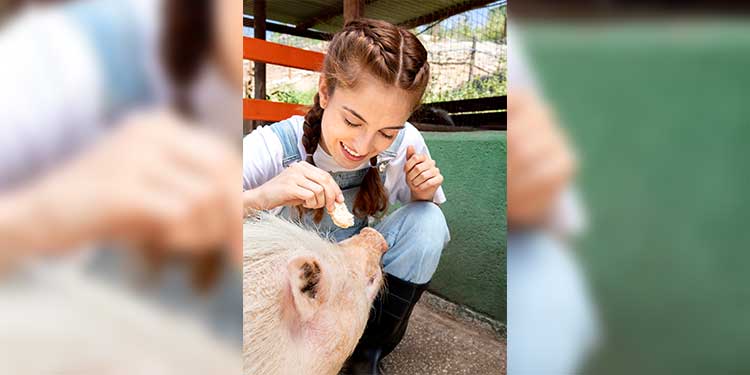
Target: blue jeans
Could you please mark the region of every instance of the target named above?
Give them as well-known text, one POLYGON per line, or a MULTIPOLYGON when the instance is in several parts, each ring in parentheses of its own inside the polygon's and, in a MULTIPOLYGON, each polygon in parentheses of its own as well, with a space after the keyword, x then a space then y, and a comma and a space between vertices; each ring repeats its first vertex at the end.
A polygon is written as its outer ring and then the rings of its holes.
POLYGON ((385 237, 389 247, 383 258, 384 272, 403 280, 416 284, 423 284, 430 281, 437 268, 442 251, 450 239, 449 230, 444 216, 441 209, 432 202, 411 202, 396 210, 373 227, 385 237))
POLYGON ((508 375, 564 374, 576 374, 597 341, 598 327, 596 316, 582 275, 573 253, 562 242, 542 232, 509 235, 507 261, 508 281, 507 285, 508 325, 508 375))

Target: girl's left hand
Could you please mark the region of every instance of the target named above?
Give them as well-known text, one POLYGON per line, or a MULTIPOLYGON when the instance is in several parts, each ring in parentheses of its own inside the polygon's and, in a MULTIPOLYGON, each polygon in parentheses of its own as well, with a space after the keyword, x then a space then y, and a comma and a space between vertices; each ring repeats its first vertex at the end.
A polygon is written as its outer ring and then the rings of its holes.
POLYGON ((413 146, 408 146, 406 155, 407 161, 404 168, 406 176, 406 181, 411 191, 413 201, 432 201, 437 190, 441 186, 444 179, 436 165, 435 161, 426 154, 416 154, 413 146))

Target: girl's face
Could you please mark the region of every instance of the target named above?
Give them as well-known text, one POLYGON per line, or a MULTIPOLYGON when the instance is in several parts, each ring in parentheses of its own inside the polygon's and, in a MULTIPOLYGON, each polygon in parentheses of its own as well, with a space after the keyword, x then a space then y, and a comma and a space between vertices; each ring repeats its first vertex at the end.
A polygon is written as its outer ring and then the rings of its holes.
POLYGON ((414 101, 414 95, 404 90, 381 82, 369 74, 363 74, 355 88, 336 87, 333 94, 329 96, 325 82, 321 77, 319 85, 320 104, 325 110, 323 115, 320 145, 342 168, 355 169, 390 146, 412 112, 414 101))

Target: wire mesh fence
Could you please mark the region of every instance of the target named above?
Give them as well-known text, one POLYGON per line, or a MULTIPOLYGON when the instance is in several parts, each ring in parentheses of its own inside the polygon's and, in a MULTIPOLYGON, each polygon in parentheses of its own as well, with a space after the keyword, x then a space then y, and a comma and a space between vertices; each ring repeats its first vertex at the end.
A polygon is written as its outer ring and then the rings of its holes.
MULTIPOLYGON (((454 100, 471 99, 506 95, 506 65, 507 57, 506 32, 507 2, 503 0, 412 29, 428 51, 431 68, 431 81, 424 98, 425 103, 454 100)), ((312 99, 316 91, 318 79, 318 73, 272 65, 266 65, 266 95, 269 100, 312 105, 312 99)), ((272 32, 267 32, 267 40, 291 46, 325 53, 328 42, 272 32)), ((252 69, 253 63, 245 60, 244 97, 253 97, 252 69)), ((251 29, 246 28, 246 35, 252 36, 251 29)))
POLYGON ((414 30, 428 51, 431 68, 431 82, 424 99, 427 103, 439 101, 470 99, 502 95, 506 93, 505 76, 507 56, 505 27, 506 13, 506 1, 500 1, 484 7, 459 14, 438 22, 418 27, 414 30))

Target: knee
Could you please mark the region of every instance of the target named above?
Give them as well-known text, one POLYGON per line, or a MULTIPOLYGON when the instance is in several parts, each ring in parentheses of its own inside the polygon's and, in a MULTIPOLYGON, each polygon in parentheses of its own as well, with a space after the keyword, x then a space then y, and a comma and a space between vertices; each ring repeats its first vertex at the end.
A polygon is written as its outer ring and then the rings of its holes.
MULTIPOLYGON (((423 246, 415 246, 421 248, 430 253, 436 252, 438 256, 449 240, 450 234, 445 217, 440 207, 430 202, 413 202, 403 206, 404 222, 404 229, 412 238, 415 243, 423 246)), ((424 254, 428 256, 432 254, 424 254)))
POLYGON ((414 283, 421 284, 428 282, 436 270, 443 250, 449 239, 448 227, 444 216, 441 210, 437 205, 427 202, 413 202, 402 207, 393 213, 383 222, 379 228, 389 241, 390 248, 383 258, 384 268, 386 272, 404 280, 414 283))

